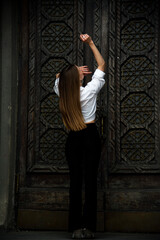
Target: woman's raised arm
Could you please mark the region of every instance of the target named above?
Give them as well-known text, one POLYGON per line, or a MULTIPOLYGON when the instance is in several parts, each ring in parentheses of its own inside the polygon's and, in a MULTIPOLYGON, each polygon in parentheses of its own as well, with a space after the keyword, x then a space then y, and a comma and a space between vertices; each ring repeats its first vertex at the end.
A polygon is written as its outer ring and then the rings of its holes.
POLYGON ((90 36, 87 34, 81 34, 80 37, 81 40, 89 45, 93 53, 98 65, 98 69, 99 69, 104 72, 105 70, 105 62, 102 56, 97 48, 94 43, 90 36))

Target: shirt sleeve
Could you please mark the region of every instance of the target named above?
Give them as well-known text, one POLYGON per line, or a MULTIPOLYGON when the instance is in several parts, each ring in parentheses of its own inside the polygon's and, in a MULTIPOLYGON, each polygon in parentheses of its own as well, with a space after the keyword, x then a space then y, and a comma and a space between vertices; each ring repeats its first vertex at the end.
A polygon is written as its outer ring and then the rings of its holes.
POLYGON ((98 94, 101 89, 104 86, 105 82, 105 78, 104 80, 105 73, 99 69, 96 69, 96 70, 93 75, 92 78, 92 80, 85 86, 85 90, 89 91, 90 92, 94 92, 92 93, 98 94))
POLYGON ((59 96, 59 78, 57 78, 55 82, 54 89, 55 93, 59 96))

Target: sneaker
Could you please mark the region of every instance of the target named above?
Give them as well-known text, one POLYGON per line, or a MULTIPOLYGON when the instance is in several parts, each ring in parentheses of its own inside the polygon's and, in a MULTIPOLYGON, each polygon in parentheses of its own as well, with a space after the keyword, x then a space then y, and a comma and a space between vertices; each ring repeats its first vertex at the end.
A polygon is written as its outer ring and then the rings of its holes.
POLYGON ((84 228, 83 231, 83 238, 86 239, 94 239, 95 237, 93 232, 88 229, 84 228))
POLYGON ((84 238, 83 235, 83 230, 82 229, 78 229, 74 231, 72 235, 72 239, 83 239, 84 238))

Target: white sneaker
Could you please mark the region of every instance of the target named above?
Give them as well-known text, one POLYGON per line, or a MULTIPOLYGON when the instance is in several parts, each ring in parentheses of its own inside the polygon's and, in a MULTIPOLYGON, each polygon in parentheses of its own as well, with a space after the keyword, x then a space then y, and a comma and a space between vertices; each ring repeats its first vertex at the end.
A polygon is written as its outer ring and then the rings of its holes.
POLYGON ((83 230, 82 229, 78 229, 74 231, 72 235, 72 239, 83 239, 84 238, 83 235, 83 230))
POLYGON ((86 239, 94 239, 95 237, 93 232, 88 229, 84 228, 83 231, 83 238, 86 239))

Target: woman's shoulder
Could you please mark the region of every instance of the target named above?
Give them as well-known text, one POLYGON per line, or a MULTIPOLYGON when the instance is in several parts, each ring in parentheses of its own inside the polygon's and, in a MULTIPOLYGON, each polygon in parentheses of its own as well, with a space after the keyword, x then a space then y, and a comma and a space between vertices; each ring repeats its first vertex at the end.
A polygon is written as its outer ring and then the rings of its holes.
POLYGON ((82 96, 92 97, 92 95, 98 94, 98 93, 101 89, 105 83, 105 78, 104 80, 105 73, 99 69, 97 68, 94 73, 92 77, 91 81, 88 82, 85 87, 81 87, 80 90, 82 96))

